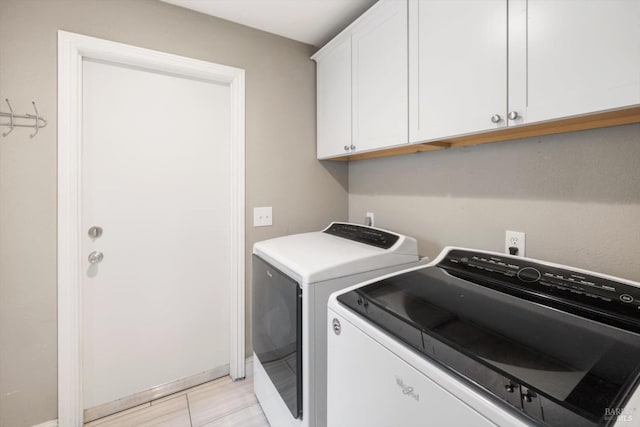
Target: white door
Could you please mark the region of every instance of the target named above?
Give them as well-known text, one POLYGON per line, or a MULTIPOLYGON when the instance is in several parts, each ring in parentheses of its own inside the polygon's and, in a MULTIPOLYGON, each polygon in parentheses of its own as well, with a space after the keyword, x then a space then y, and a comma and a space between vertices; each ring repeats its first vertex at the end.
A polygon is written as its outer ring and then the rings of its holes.
POLYGON ((640 104, 640 1, 634 0, 551 1, 541 0, 528 0, 527 5, 527 108, 526 115, 527 123, 640 104))
POLYGON ((409 4, 409 110, 410 142, 414 143, 489 130, 506 126, 507 94, 507 0, 412 0, 409 4))
POLYGON ((83 60, 82 213, 82 350, 84 407, 88 408, 169 382, 229 364, 229 319, 231 263, 230 207, 231 203, 230 136, 230 91, 229 86, 108 63, 83 60), (103 254, 102 261, 91 264, 87 258, 91 252, 103 254), (101 237, 89 238, 89 229, 94 226, 102 229, 101 237))
POLYGON ((342 39, 333 46, 330 51, 317 60, 317 158, 326 158, 349 154, 352 141, 351 120, 351 40, 350 36, 342 39))
POLYGON ((380 4, 365 17, 353 31, 352 44, 353 84, 352 88, 353 116, 353 150, 359 152, 408 143, 407 114, 408 107, 407 42, 407 1, 387 1, 380 4))

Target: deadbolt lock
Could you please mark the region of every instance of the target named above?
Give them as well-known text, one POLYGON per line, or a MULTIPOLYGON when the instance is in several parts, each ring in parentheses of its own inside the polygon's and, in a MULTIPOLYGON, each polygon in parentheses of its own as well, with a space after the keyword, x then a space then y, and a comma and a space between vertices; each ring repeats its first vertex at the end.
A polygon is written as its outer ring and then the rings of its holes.
POLYGON ((88 231, 89 238, 96 239, 102 236, 103 230, 101 227, 97 226, 92 226, 88 231))

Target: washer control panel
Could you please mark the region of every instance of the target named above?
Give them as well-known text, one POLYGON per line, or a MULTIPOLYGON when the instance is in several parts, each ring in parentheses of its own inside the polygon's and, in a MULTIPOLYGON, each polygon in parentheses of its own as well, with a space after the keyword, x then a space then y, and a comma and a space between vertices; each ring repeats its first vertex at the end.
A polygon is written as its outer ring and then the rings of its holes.
POLYGON ((630 284, 572 270, 570 267, 562 268, 532 261, 525 258, 512 257, 466 250, 452 249, 438 265, 454 275, 461 275, 473 282, 483 282, 490 287, 502 287, 521 292, 534 294, 543 299, 562 301, 617 316, 632 317, 640 322, 640 285, 636 286, 630 284))
POLYGON ((323 232, 355 241, 384 249, 389 249, 400 239, 399 235, 370 227, 362 226, 356 224, 346 223, 333 223, 323 232))

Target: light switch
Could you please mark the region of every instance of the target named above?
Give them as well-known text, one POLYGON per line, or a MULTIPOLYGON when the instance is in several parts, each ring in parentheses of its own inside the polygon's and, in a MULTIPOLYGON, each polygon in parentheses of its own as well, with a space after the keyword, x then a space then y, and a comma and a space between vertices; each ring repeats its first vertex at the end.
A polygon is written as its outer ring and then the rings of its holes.
POLYGON ((254 227, 268 226, 272 226, 272 207, 254 207, 254 227))

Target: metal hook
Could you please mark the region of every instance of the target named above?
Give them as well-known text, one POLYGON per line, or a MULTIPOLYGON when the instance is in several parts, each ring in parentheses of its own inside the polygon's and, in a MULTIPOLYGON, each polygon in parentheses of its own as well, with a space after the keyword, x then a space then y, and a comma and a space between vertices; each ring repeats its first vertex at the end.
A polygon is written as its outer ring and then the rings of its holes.
POLYGON ((10 134, 13 130, 14 126, 14 113, 11 105, 7 97, 5 100, 9 108, 10 112, 10 118, 9 129, 8 131, 3 133, 3 137, 5 137, 10 134))
POLYGON ((46 126, 47 122, 44 118, 40 116, 35 101, 32 101, 32 105, 35 113, 35 115, 27 113, 23 115, 15 114, 11 104, 9 100, 5 97, 5 101, 9 108, 9 112, 0 111, 0 118, 9 117, 9 123, 0 123, 0 126, 8 126, 9 130, 1 134, 4 138, 11 133, 14 129, 16 127, 34 128, 35 132, 30 135, 30 139, 34 137, 38 134, 40 129, 46 126), (27 123, 22 123, 21 120, 25 120, 30 121, 27 123), (30 120, 36 121, 32 125, 30 120))
POLYGON ((32 138, 38 134, 39 130, 39 119, 40 119, 38 111, 36 105, 34 101, 32 101, 32 104, 36 114, 35 117, 35 132, 29 136, 32 138))

